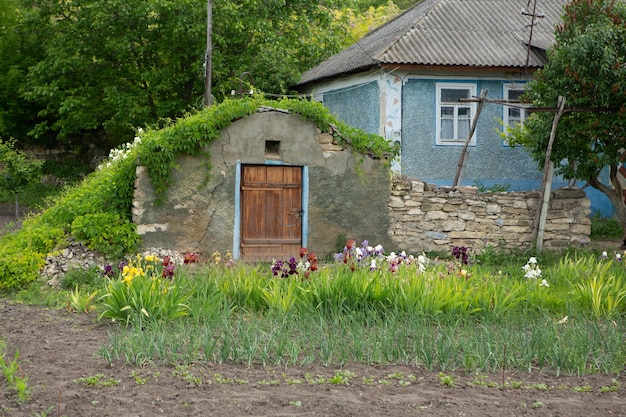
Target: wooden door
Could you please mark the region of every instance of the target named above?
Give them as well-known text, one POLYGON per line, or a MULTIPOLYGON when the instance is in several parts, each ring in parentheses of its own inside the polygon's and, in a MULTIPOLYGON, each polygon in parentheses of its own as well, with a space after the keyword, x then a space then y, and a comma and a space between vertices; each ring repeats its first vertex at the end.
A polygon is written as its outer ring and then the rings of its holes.
POLYGON ((241 179, 241 256, 243 260, 256 261, 288 260, 292 256, 297 258, 302 242, 302 167, 263 165, 243 165, 241 179))

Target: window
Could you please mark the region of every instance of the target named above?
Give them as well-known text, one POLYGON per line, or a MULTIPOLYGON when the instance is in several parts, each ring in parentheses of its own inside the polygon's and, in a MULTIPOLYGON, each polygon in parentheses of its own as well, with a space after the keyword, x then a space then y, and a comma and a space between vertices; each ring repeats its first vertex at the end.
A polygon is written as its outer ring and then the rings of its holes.
MULTIPOLYGON (((461 145, 465 143, 469 134, 471 125, 475 111, 475 107, 474 103, 466 102, 460 102, 459 99, 469 99, 476 95, 476 86, 472 84, 437 83, 437 134, 436 141, 437 145, 461 145)), ((470 144, 475 146, 475 134, 470 144)))
MULTIPOLYGON (((504 105, 504 126, 512 126, 515 124, 522 124, 526 119, 528 115, 527 110, 522 107, 513 107, 504 105)), ((504 100, 519 100, 524 93, 524 86, 519 84, 504 84, 504 100)))

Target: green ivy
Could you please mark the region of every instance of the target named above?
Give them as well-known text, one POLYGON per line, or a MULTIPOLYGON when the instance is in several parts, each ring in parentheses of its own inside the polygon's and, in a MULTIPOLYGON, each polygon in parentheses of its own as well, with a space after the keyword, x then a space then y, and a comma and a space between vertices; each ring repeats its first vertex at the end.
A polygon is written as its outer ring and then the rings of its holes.
POLYGON ((398 154, 399 148, 378 135, 370 134, 350 126, 339 120, 326 108, 320 103, 303 100, 285 99, 274 101, 255 96, 253 97, 234 100, 230 99, 182 119, 164 129, 147 131, 144 135, 138 157, 140 162, 146 169, 158 196, 164 193, 170 185, 170 174, 175 165, 175 157, 183 152, 192 155, 203 154, 209 159, 206 149, 211 142, 219 137, 220 131, 235 121, 255 113, 262 106, 267 106, 297 114, 316 124, 321 131, 332 134, 338 143, 350 145, 355 152, 366 154, 378 159, 390 159, 398 154))
POLYGON ((100 212, 98 213, 87 214, 75 218, 71 225, 71 235, 77 239, 86 243, 89 249, 95 250, 108 257, 119 258, 128 253, 134 252, 140 244, 135 225, 128 219, 124 219, 117 213, 106 213, 100 212))

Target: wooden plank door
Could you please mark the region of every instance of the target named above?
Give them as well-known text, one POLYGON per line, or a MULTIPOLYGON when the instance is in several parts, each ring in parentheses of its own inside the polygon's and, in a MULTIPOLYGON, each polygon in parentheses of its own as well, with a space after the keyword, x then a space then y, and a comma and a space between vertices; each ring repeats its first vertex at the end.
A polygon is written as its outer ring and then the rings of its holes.
POLYGON ((302 167, 266 165, 242 165, 241 198, 241 256, 243 260, 256 261, 288 260, 292 256, 297 258, 302 242, 302 167))

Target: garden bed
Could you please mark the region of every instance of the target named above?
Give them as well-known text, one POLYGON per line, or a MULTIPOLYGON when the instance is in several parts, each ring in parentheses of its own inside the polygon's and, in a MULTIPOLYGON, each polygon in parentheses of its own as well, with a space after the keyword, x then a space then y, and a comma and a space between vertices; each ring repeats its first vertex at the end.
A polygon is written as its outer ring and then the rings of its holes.
POLYGON ((509 371, 493 374, 472 374, 431 371, 409 366, 368 366, 361 364, 346 364, 343 368, 311 364, 300 367, 270 367, 207 363, 182 366, 147 364, 143 367, 127 365, 121 361, 109 363, 99 358, 98 352, 112 333, 122 332, 119 325, 97 322, 95 315, 23 305, 0 299, 0 316, 2 320, 2 338, 6 342, 8 359, 19 350, 20 373, 27 378, 32 391, 30 400, 20 404, 4 382, 0 383, 0 415, 9 417, 38 415, 61 416, 142 416, 165 415, 273 416, 278 415, 353 416, 387 415, 392 416, 418 415, 441 416, 461 415, 470 416, 564 415, 626 415, 626 403, 622 388, 614 388, 616 383, 624 385, 624 376, 593 374, 577 377, 562 375, 558 378, 549 373, 509 371))

